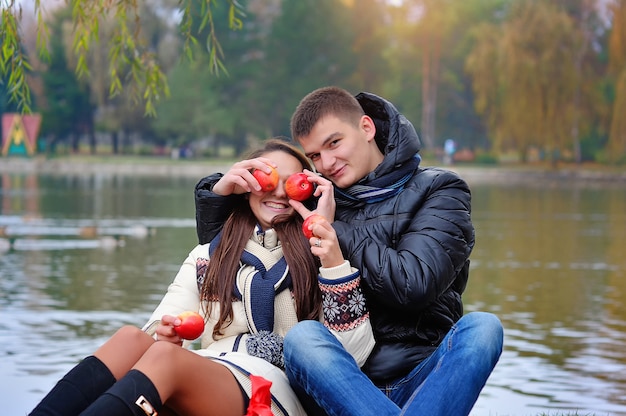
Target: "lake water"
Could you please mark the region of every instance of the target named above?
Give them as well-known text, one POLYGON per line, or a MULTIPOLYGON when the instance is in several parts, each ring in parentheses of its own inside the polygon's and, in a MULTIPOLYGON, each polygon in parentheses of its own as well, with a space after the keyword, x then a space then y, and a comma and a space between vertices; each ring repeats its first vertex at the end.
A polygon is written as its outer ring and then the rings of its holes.
MULTIPOLYGON (((469 285, 464 297, 466 311, 481 310, 497 313, 505 326, 505 346, 503 355, 472 412, 473 416, 564 414, 626 415, 626 183, 585 184, 560 181, 511 186, 469 181, 473 191, 473 216, 477 237, 469 285)), ((0 401, 6 415, 26 415, 64 373, 84 356, 91 353, 123 324, 143 325, 188 253, 196 243, 193 194, 196 178, 99 175, 67 175, 1 174, 0 199, 0 245, 7 245, 0 255, 0 401)))

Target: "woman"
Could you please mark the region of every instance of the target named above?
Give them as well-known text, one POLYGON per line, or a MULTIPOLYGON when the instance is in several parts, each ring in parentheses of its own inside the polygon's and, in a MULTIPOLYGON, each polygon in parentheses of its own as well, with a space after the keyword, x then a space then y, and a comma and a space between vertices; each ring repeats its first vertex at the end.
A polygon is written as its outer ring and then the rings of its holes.
MULTIPOLYGON (((245 413, 253 414, 258 397, 252 395, 253 381, 266 379, 271 382, 271 410, 273 414, 298 415, 305 414, 282 369, 282 337, 297 321, 321 318, 361 365, 373 346, 373 339, 359 284, 359 273, 343 259, 334 231, 327 221, 314 224, 312 231, 318 236, 308 240, 301 234, 302 218, 295 213, 285 192, 284 183, 291 174, 311 168, 307 159, 300 151, 285 141, 272 139, 265 142, 265 146, 231 168, 212 188, 216 196, 246 193, 248 204, 235 206, 221 232, 208 244, 196 246, 191 252, 143 331, 129 326, 121 329, 91 356, 82 361, 63 378, 33 411, 30 415, 153 415, 160 414, 241 416, 245 413), (175 329, 181 322, 176 315, 188 310, 199 311, 205 318, 205 330, 200 340, 200 350, 184 349, 175 329), (251 173, 254 169, 267 170, 273 166, 279 173, 279 184, 273 191, 261 192, 257 181, 251 173), (349 313, 337 313, 343 306, 350 306, 349 313)), ((311 178, 317 185, 315 197, 333 198, 331 183, 321 178, 311 178)))

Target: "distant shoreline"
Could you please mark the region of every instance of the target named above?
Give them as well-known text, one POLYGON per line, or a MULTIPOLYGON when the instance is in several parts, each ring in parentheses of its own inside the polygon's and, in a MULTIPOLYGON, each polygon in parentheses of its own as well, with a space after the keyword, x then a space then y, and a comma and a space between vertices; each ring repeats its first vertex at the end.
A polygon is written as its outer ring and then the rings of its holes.
MULTIPOLYGON (((97 174, 112 175, 171 176, 201 178, 215 172, 224 172, 232 165, 233 161, 208 159, 204 160, 175 160, 167 158, 128 156, 102 157, 95 156, 68 156, 56 158, 0 158, 0 173, 68 175, 90 175, 97 174)), ((574 166, 570 165, 558 168, 527 165, 505 165, 481 166, 460 164, 451 166, 436 165, 423 162, 422 166, 435 166, 455 171, 470 184, 492 183, 497 184, 542 184, 560 182, 601 183, 617 184, 626 187, 626 168, 574 166)))
POLYGON ((233 162, 228 161, 206 160, 175 160, 167 158, 149 157, 95 157, 79 156, 75 158, 70 156, 49 159, 39 158, 28 159, 24 158, 0 158, 0 173, 30 173, 60 175, 91 175, 95 174, 118 175, 202 177, 212 173, 222 171, 229 168, 233 162))

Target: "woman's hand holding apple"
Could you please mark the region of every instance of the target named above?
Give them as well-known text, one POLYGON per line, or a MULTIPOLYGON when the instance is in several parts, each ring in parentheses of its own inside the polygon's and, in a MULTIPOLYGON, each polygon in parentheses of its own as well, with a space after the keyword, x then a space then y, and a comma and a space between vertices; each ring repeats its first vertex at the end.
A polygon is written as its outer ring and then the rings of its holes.
POLYGON ((278 186, 279 176, 277 170, 273 167, 269 166, 270 170, 269 173, 264 169, 253 169, 252 174, 257 181, 263 192, 267 192, 272 191, 278 186))
POLYGON ((180 325, 181 321, 178 317, 170 315, 163 315, 159 324, 156 329, 156 339, 159 341, 164 341, 179 345, 182 345, 183 339, 176 333, 175 326, 180 325))
POLYGON ((176 344, 181 345, 184 339, 193 340, 197 338, 203 333, 205 325, 202 316, 195 312, 187 311, 176 316, 168 315, 163 315, 159 324, 156 329, 156 340, 170 342, 176 344))
POLYGON ((213 186, 212 191, 219 195, 225 196, 233 194, 241 194, 251 192, 258 193, 263 192, 261 185, 253 173, 257 170, 270 174, 275 165, 271 160, 263 157, 240 161, 234 164, 213 186))
POLYGON ((180 324, 174 326, 174 330, 182 339, 193 340, 198 338, 203 333, 205 328, 205 324, 204 320, 201 315, 196 312, 190 311, 184 311, 176 317, 180 320, 180 324))

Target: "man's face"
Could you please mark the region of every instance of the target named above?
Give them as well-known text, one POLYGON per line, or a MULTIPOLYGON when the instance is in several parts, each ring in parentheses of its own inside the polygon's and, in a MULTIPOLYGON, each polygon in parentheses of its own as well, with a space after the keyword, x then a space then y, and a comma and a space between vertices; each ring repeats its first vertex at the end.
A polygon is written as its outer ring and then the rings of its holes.
POLYGON ((307 155, 313 162, 317 171, 333 182, 340 188, 346 188, 354 184, 376 168, 382 160, 382 156, 374 142, 375 129, 373 121, 367 116, 361 117, 358 126, 331 115, 321 119, 317 122, 309 135, 297 139, 307 155))

